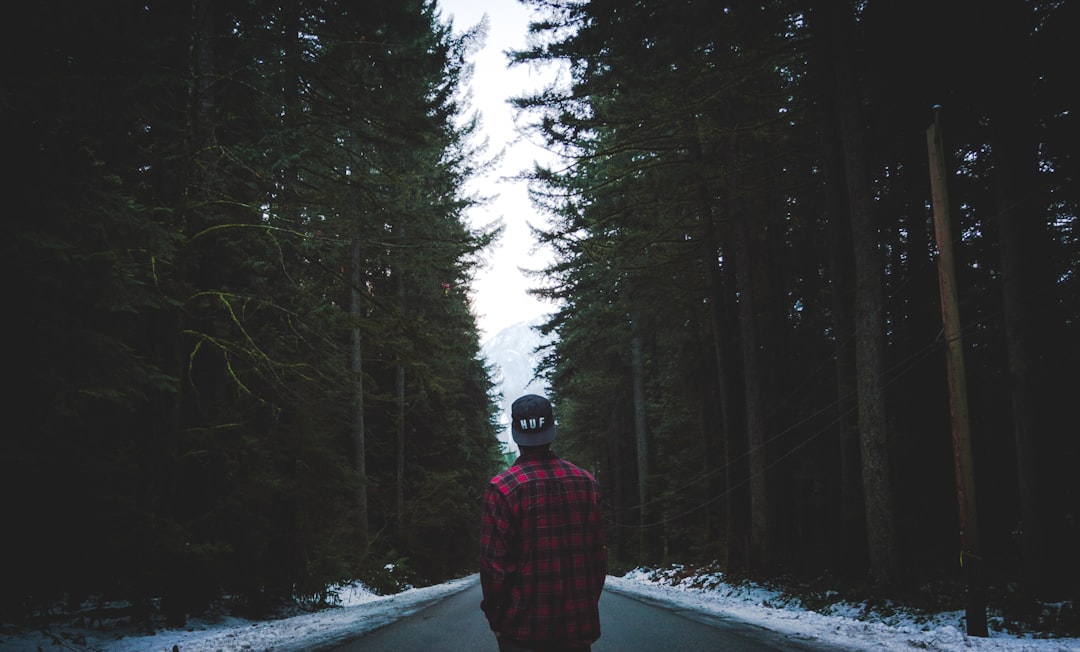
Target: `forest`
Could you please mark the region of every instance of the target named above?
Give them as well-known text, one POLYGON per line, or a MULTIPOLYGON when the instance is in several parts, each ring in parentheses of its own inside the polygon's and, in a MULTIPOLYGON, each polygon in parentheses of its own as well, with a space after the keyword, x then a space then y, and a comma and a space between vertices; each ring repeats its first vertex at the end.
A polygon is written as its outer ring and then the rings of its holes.
POLYGON ((561 157, 530 172, 532 197, 552 218, 536 235, 555 251, 555 262, 536 273, 536 292, 557 302, 542 370, 552 385, 566 455, 592 464, 609 499, 609 549, 616 560, 713 560, 731 576, 800 578, 885 593, 923 586, 984 595, 988 586, 1017 605, 1037 596, 1078 597, 1077 429, 1070 406, 1080 392, 1074 371, 1078 358, 1077 127, 1069 40, 1078 20, 1076 2, 710 2, 706 0, 535 2, 530 43, 512 55, 515 65, 564 65, 562 81, 514 101, 536 136, 561 157), (935 216, 945 212, 953 265, 942 265, 935 216), (945 197, 932 195, 931 151, 941 151, 945 197), (942 269, 953 269, 955 304, 942 301, 942 269), (960 315, 955 328, 946 330, 943 305, 960 315))
MULTIPOLYGON (((1077 430, 1069 406, 1080 394, 1077 144, 1071 37, 1080 16, 1070 0, 909 1, 524 0, 536 18, 508 65, 560 67, 552 86, 513 101, 525 130, 556 154, 558 163, 522 171, 545 225, 534 236, 555 255, 531 290, 554 305, 539 373, 549 384, 559 426, 558 454, 595 472, 604 491, 611 572, 662 563, 716 564, 732 577, 821 581, 885 596, 928 585, 956 595, 983 585, 1017 604, 1078 598, 1077 430), (949 208, 961 329, 946 337, 935 217, 949 208), (945 153, 947 201, 936 203, 931 185, 931 144, 945 153), (959 344, 966 397, 960 410, 947 373, 959 344), (954 446, 955 423, 968 424, 967 446, 954 446)), ((337 583, 358 578, 386 592, 474 573, 483 485, 502 467, 492 369, 482 358, 469 284, 502 226, 469 227, 464 183, 489 164, 468 99, 469 65, 486 26, 451 25, 434 0, 210 0, 91 3, 49 0, 13 8, 2 98, 8 208, 2 226, 9 378, 0 462, 4 524, 0 621, 33 619, 59 601, 126 600, 140 619, 160 614, 173 625, 225 598, 247 614, 266 614, 290 599, 320 605, 337 583)))
POLYGON ((490 370, 479 356, 479 335, 467 298, 470 278, 500 226, 470 230, 462 213, 477 198, 463 197, 459 187, 486 161, 468 138, 476 124, 464 101, 465 57, 481 34, 452 34, 431 2, 80 2, 60 0, 20 6, 19 28, 6 51, 3 104, 9 196, 3 227, 10 379, 5 397, 11 417, 0 447, 5 526, 0 616, 18 618, 39 613, 62 597, 76 603, 87 595, 129 601, 143 617, 160 611, 176 624, 226 595, 247 613, 264 613, 295 597, 318 605, 334 583, 357 577, 385 591, 474 572, 482 488, 503 462, 497 436, 490 370))

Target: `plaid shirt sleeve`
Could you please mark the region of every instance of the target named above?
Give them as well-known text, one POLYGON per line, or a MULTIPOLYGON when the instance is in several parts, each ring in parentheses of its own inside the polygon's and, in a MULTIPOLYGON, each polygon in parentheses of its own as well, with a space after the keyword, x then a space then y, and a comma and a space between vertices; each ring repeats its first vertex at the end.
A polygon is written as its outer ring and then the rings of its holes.
POLYGON ((553 456, 518 463, 492 480, 485 493, 481 545, 480 573, 484 597, 481 605, 492 630, 513 641, 525 644, 558 645, 564 644, 587 645, 600 636, 598 603, 607 573, 599 488, 592 474, 553 456))
POLYGON ((499 633, 509 597, 509 580, 517 573, 517 561, 511 557, 508 539, 511 535, 510 512, 506 497, 499 490, 495 484, 489 484, 485 490, 481 540, 480 573, 483 596, 481 607, 487 618, 492 631, 499 633))

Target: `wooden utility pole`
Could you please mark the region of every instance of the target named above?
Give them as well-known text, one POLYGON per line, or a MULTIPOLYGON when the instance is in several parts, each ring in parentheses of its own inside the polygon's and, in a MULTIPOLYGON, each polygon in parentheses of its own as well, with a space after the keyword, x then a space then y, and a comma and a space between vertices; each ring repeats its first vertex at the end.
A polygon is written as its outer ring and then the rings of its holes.
POLYGON ((934 223, 938 250, 938 271, 945 339, 949 395, 961 548, 960 561, 967 584, 966 618, 968 635, 988 637, 985 598, 982 582, 982 561, 979 545, 975 487, 961 331, 952 242, 944 149, 939 126, 939 107, 935 105, 935 120, 927 130, 934 223))

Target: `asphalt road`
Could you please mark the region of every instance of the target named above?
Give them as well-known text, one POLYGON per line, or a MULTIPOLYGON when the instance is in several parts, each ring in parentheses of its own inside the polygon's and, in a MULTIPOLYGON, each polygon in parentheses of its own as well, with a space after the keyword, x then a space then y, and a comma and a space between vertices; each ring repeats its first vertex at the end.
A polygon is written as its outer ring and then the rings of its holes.
MULTIPOLYGON (((839 648, 796 639, 751 625, 685 609, 676 605, 638 598, 605 590, 600 601, 602 636, 592 647, 594 652, 676 651, 805 652, 842 652, 839 648)), ((478 583, 417 613, 337 647, 332 652, 375 652, 379 651, 408 652, 497 652, 497 645, 479 608, 481 596, 478 583)))

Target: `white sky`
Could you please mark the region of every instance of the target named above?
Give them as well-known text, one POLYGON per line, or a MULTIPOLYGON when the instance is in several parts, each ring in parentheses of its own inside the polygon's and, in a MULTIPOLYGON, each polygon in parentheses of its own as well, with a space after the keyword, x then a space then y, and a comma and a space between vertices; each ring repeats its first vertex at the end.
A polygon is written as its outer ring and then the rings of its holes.
POLYGON ((522 171, 531 168, 535 160, 549 160, 546 151, 522 137, 515 129, 513 108, 506 102, 509 97, 537 90, 545 85, 545 76, 527 66, 507 67, 506 50, 524 48, 530 11, 516 0, 438 0, 443 20, 452 19, 455 33, 460 33, 478 24, 486 13, 490 21, 485 47, 470 57, 475 69, 472 80, 473 110, 480 112, 481 138, 488 138, 488 157, 506 148, 506 155, 496 169, 467 186, 468 191, 495 198, 489 203, 472 209, 467 216, 474 227, 502 220, 505 226, 504 235, 486 255, 487 264, 478 274, 473 286, 473 306, 483 339, 493 336, 504 328, 552 312, 555 306, 526 295, 526 289, 538 285, 520 272, 520 268, 540 269, 550 257, 533 251, 537 247, 527 225, 542 225, 545 218, 530 204, 525 183, 509 179, 522 171))

